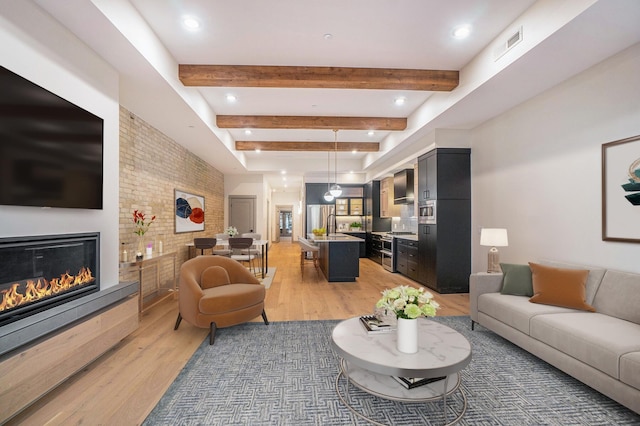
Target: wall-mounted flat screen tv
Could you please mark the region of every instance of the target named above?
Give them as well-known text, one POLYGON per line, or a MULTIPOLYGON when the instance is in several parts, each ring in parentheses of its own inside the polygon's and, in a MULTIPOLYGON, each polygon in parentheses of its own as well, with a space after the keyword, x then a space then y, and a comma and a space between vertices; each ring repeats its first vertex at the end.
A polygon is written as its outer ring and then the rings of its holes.
POLYGON ((0 66, 0 205, 95 209, 103 209, 103 119, 0 66))

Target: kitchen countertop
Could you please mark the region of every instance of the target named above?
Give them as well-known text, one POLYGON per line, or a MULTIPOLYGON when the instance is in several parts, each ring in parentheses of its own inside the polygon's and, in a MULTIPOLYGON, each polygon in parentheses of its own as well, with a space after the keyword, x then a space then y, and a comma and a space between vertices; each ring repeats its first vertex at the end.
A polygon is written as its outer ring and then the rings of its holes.
POLYGON ((393 235, 394 238, 401 239, 409 240, 414 241, 418 241, 418 237, 417 234, 401 234, 399 235, 393 235))
POLYGON ((332 234, 328 236, 316 236, 312 234, 309 235, 309 240, 315 243, 321 243, 342 242, 355 242, 359 243, 363 241, 363 239, 349 235, 338 233, 332 234))
POLYGON ((418 237, 417 234, 392 234, 388 232, 372 232, 373 235, 386 236, 391 236, 398 239, 402 239, 414 241, 418 241, 418 237))

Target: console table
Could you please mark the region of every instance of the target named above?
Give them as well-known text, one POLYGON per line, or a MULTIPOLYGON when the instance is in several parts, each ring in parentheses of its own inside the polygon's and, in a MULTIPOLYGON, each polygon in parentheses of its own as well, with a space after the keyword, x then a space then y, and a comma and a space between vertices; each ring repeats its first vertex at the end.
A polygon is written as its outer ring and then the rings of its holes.
POLYGON ((177 295, 176 288, 176 252, 168 252, 166 253, 154 254, 150 256, 144 256, 142 260, 133 260, 129 262, 121 262, 119 266, 121 274, 136 273, 139 284, 139 298, 138 302, 140 314, 166 299, 177 295), (169 267, 171 272, 168 282, 172 283, 170 287, 161 285, 161 267, 163 263, 170 263, 169 267), (145 292, 144 280, 148 272, 155 272, 154 285, 150 291, 145 292))
POLYGON ((359 412, 348 402, 350 382, 364 391, 382 398, 405 402, 426 402, 443 399, 444 424, 449 425, 457 423, 464 415, 467 405, 466 397, 460 386, 460 372, 471 362, 471 346, 467 339, 456 331, 438 322, 420 318, 418 352, 414 354, 406 354, 398 351, 396 347, 396 333, 368 334, 361 325, 358 316, 341 322, 332 331, 332 346, 340 358, 340 369, 335 384, 337 394, 344 404, 356 415, 374 424, 380 424, 359 412), (445 379, 408 390, 391 376, 429 378, 445 377, 445 379), (458 392, 462 399, 462 408, 450 423, 447 418, 447 397, 458 392), (346 390, 344 397, 341 392, 339 384, 341 376, 346 379, 346 390))

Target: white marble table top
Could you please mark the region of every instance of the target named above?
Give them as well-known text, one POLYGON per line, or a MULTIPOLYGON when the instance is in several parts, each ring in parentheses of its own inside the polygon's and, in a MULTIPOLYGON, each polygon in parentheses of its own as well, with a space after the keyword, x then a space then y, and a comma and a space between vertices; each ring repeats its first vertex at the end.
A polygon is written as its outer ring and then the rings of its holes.
POLYGON ((391 376, 412 377, 420 377, 424 378, 445 376, 458 372, 467 366, 471 360, 471 347, 469 341, 462 335, 449 327, 434 321, 422 318, 418 319, 419 323, 419 333, 418 352, 414 354, 405 354, 396 349, 396 333, 387 333, 372 335, 368 334, 360 323, 358 316, 339 323, 332 332, 332 345, 338 355, 349 362, 364 369, 377 373, 391 376))

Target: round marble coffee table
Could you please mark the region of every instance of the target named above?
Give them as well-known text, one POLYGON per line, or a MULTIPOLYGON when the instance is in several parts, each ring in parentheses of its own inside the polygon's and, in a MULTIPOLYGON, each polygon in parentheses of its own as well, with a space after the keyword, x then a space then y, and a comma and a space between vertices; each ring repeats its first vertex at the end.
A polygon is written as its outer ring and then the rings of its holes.
POLYGON ((467 405, 466 398, 460 386, 460 372, 471 362, 471 346, 467 339, 456 331, 440 323, 423 318, 419 319, 419 333, 418 352, 414 354, 406 354, 398 351, 396 347, 396 333, 368 334, 359 322, 359 318, 355 317, 341 322, 332 331, 332 345, 337 354, 341 357, 339 374, 336 379, 336 390, 343 403, 355 414, 375 424, 380 424, 357 411, 348 403, 350 383, 366 392, 383 398, 406 402, 427 402, 443 399, 444 424, 449 425, 457 423, 465 413, 467 405), (404 387, 392 376, 428 378, 445 377, 445 379, 411 389, 404 387), (458 391, 462 399, 462 407, 453 420, 448 423, 447 414, 447 397, 458 391), (346 378, 346 396, 342 395, 339 384, 341 376, 346 378))

